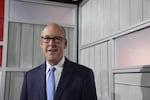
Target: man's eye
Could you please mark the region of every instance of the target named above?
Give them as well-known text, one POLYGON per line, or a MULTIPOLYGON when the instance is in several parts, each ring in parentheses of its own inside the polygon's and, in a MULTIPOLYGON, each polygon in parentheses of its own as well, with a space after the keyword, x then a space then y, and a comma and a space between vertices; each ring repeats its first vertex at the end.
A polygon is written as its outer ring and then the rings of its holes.
POLYGON ((55 37, 56 40, 61 40, 61 37, 55 37))
POLYGON ((43 38, 46 40, 47 40, 51 39, 48 37, 43 38))

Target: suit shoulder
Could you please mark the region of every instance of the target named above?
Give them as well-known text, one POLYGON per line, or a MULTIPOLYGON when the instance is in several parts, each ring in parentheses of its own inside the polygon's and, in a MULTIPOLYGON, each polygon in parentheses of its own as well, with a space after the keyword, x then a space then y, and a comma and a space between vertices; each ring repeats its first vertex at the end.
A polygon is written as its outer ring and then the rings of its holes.
POLYGON ((44 64, 42 64, 26 72, 26 74, 33 74, 37 73, 43 68, 44 70, 44 64))
POLYGON ((93 72, 92 69, 88 68, 87 66, 83 65, 70 61, 72 69, 75 71, 80 72, 85 74, 86 73, 93 72))

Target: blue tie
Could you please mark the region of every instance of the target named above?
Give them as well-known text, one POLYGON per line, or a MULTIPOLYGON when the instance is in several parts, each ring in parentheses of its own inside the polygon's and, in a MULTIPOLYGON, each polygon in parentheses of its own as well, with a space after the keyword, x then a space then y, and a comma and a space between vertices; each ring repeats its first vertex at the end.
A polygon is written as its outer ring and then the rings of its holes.
POLYGON ((50 70, 48 74, 47 87, 46 86, 47 96, 47 100, 54 100, 55 86, 54 72, 56 69, 55 67, 50 67, 50 70))

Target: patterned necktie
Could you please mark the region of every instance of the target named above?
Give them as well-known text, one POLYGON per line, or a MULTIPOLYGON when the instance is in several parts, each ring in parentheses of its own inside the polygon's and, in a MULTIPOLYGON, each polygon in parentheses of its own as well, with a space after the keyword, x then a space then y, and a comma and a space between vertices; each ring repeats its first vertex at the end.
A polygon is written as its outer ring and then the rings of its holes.
POLYGON ((55 83, 54 72, 56 69, 56 68, 52 66, 51 68, 50 66, 50 70, 48 74, 48 78, 46 87, 47 95, 47 100, 54 100, 55 87, 55 83))

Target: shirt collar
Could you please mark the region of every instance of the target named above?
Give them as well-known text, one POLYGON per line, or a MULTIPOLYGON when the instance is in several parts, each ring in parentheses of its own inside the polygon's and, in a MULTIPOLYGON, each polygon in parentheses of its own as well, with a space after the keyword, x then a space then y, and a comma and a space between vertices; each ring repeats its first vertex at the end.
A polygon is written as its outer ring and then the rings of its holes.
MULTIPOLYGON (((57 70, 60 72, 62 71, 64 62, 65 62, 65 57, 63 57, 59 62, 58 64, 54 66, 56 69, 57 70)), ((49 70, 49 69, 51 66, 48 62, 47 60, 46 63, 46 74, 49 70)))

